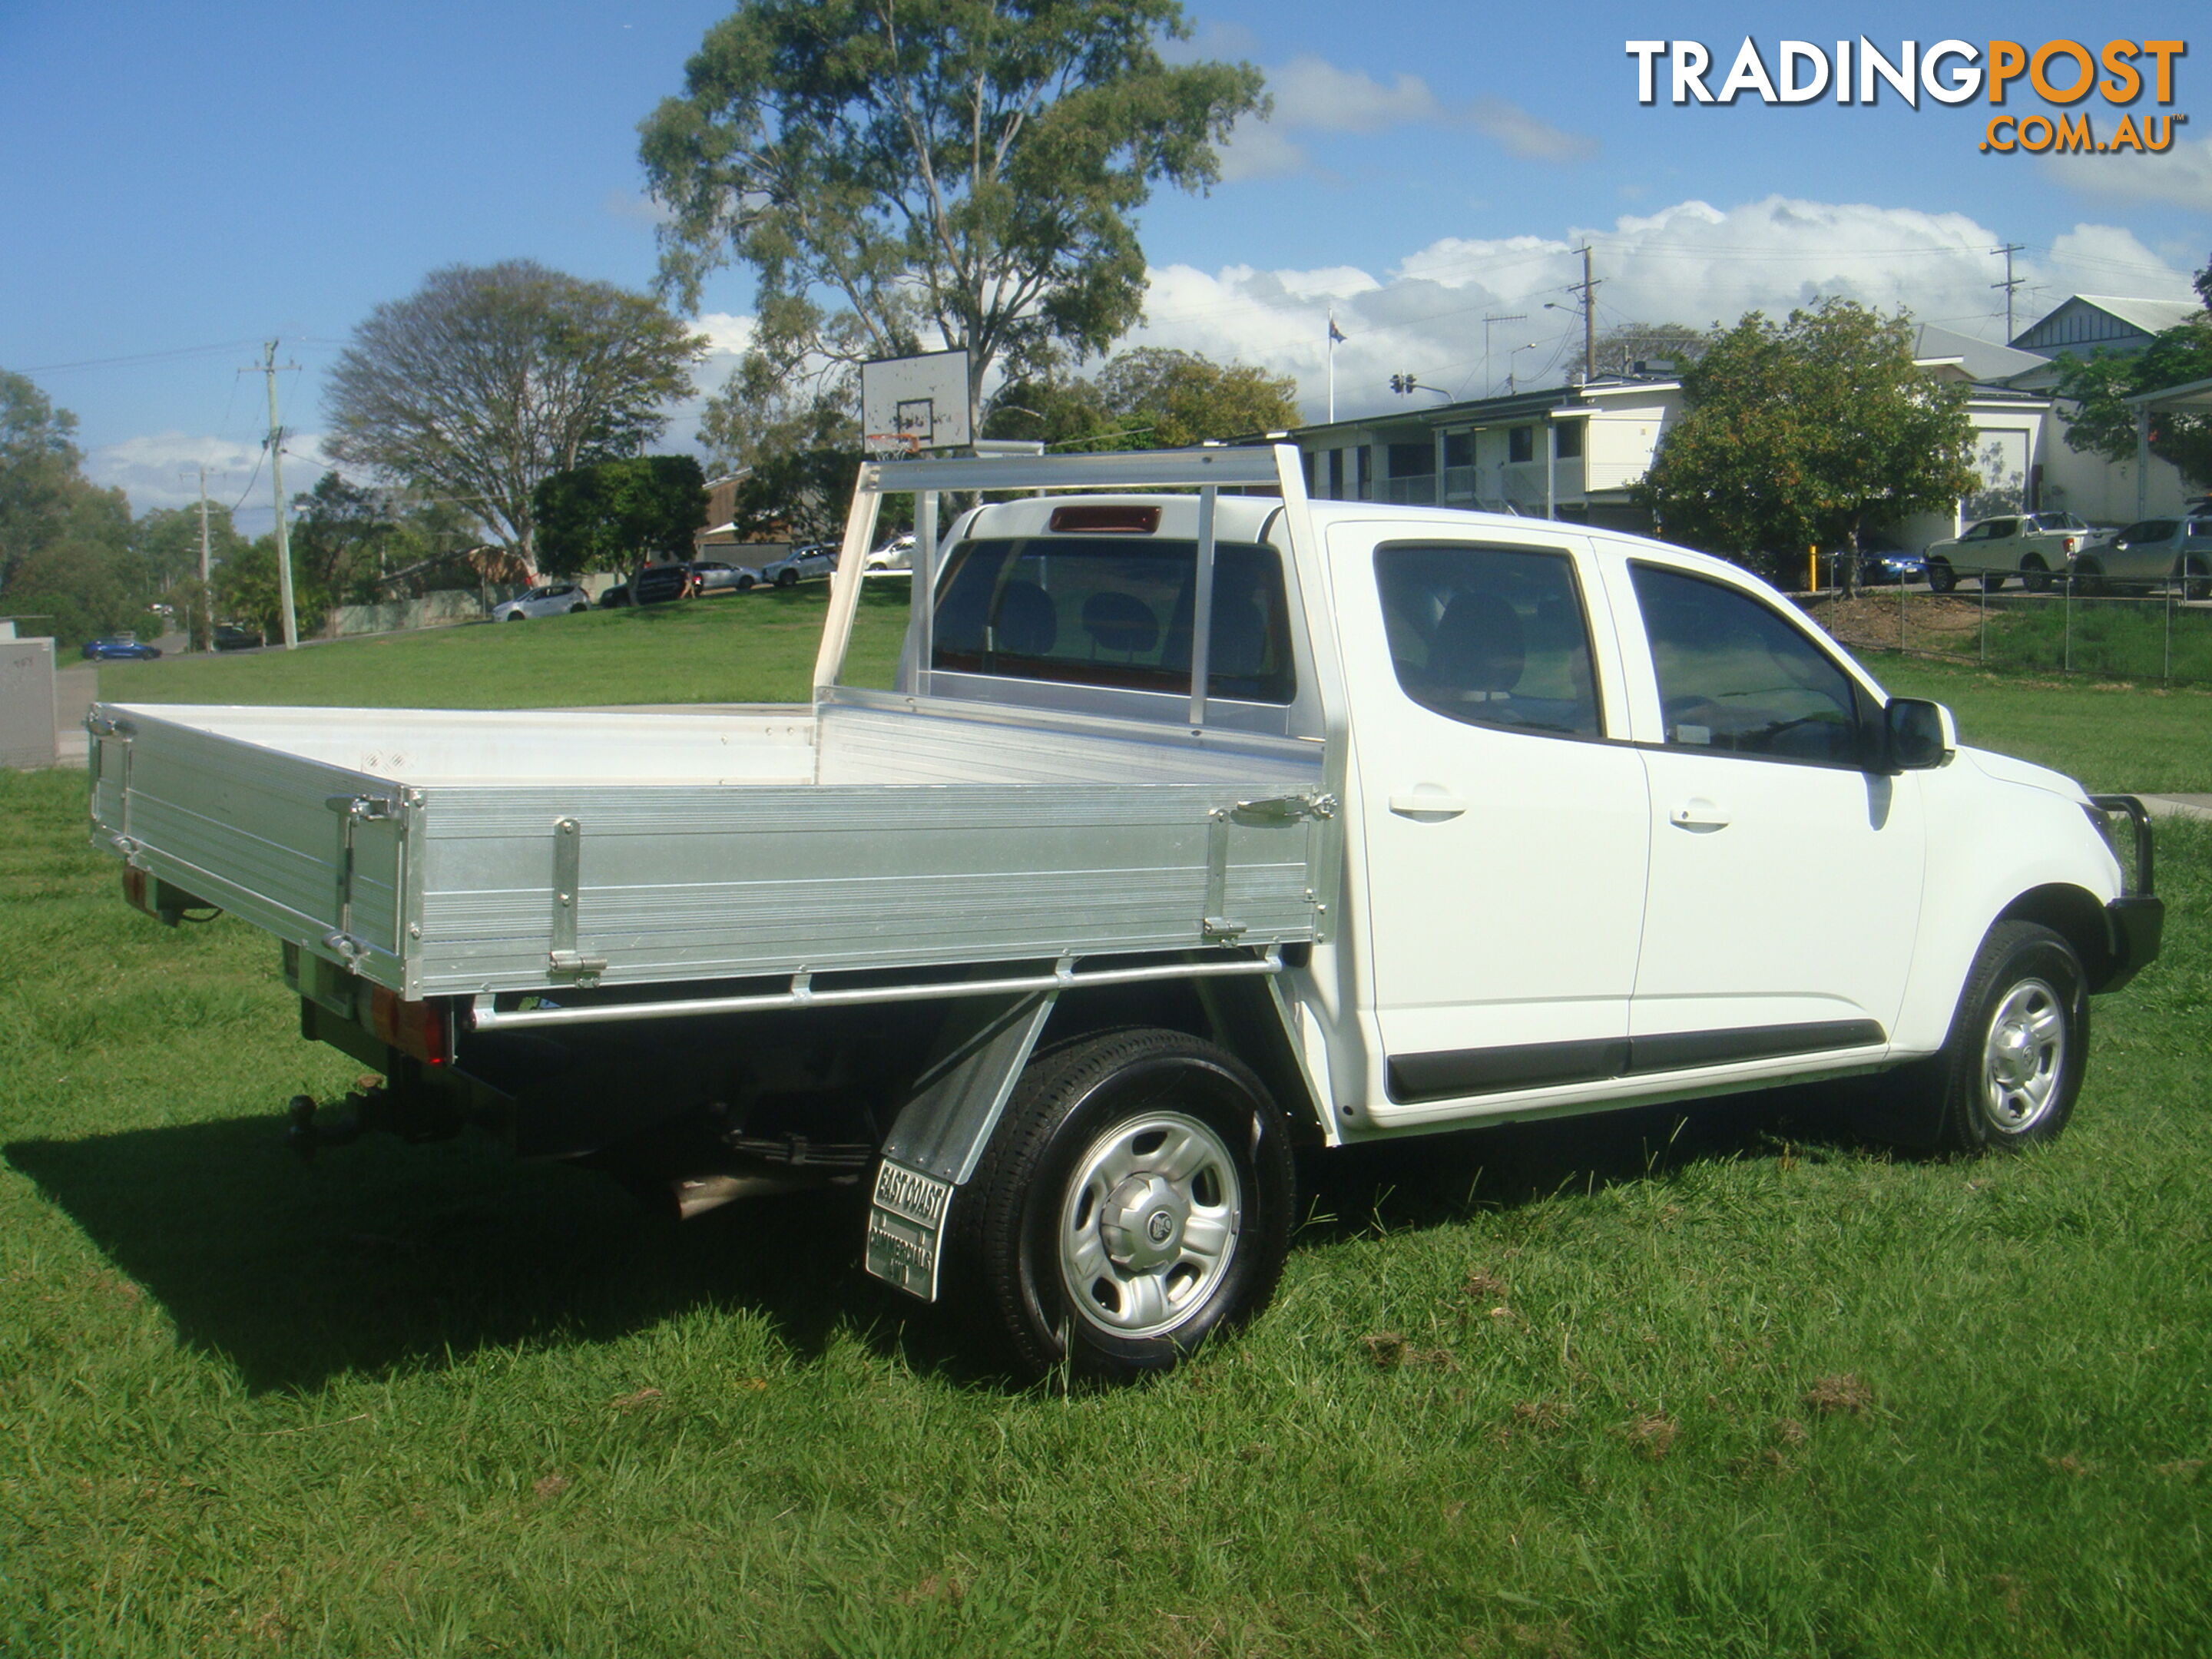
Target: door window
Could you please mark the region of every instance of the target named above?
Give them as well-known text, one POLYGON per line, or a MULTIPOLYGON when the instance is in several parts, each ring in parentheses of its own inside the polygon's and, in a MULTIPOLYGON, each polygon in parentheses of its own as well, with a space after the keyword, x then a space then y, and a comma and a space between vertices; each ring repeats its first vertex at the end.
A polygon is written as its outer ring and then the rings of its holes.
POLYGON ((1376 569, 1389 648, 1399 684, 1412 700, 1454 720, 1589 738, 1603 735, 1593 677, 1590 641, 1572 562, 1564 552, 1451 544, 1395 544, 1376 550, 1376 569))
POLYGON ((1657 679, 1666 746, 1837 765, 1858 765, 1865 750, 1857 689, 1848 675, 1799 630, 1752 597, 1722 584, 1660 567, 1635 562, 1631 568, 1657 679))

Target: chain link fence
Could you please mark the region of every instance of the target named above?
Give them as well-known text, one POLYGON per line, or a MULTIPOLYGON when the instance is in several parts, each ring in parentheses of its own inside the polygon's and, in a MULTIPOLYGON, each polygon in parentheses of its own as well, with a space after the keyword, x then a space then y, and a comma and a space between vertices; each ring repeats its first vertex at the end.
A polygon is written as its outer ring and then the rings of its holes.
POLYGON ((2085 597, 2061 585, 2046 592, 1965 591, 1938 594, 1913 586, 1867 589, 1850 599, 1835 592, 1802 595, 1797 602, 1839 641, 1854 649, 1899 652, 2008 672, 2046 672, 2166 684, 2212 685, 2212 603, 2188 599, 2179 587, 2140 597, 2085 597))

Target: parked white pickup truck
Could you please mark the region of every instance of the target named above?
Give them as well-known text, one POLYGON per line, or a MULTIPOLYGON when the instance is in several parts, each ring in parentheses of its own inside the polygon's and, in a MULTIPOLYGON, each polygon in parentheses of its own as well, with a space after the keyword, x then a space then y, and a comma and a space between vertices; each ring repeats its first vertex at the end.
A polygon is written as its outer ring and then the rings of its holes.
POLYGON ((1122 1374, 1161 1367, 1267 1301, 1293 1224, 1293 1143, 1322 1146, 1856 1075, 1904 1134, 1959 1152, 2014 1146, 2057 1134, 2082 1083, 2089 994, 2121 986, 2157 952, 2161 922, 2142 808, 2024 763, 1960 746, 1938 705, 1894 697, 1753 576, 1712 557, 1568 524, 1367 503, 1308 503, 1295 451, 1218 448, 1160 455, 883 462, 862 469, 809 706, 652 714, 100 706, 93 713, 92 820, 140 906, 166 918, 214 904, 277 935, 304 1025, 386 1077, 335 1128, 294 1103, 303 1146, 382 1126, 420 1138, 481 1124, 527 1155, 589 1159, 663 1187, 684 1213, 757 1191, 868 1182, 867 1270, 920 1297, 953 1302, 1016 1368, 1122 1374), (915 600, 895 691, 839 683, 881 495, 916 495, 915 600), (964 512, 939 537, 941 492, 1034 491, 964 512))

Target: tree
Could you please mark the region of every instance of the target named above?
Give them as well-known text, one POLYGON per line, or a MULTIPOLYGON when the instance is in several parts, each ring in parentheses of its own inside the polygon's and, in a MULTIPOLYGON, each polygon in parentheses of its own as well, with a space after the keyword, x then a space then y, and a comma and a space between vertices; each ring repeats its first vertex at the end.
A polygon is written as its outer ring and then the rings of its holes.
MULTIPOLYGON (((1777 324, 1755 311, 1717 339, 1682 378, 1686 411, 1668 434, 1638 492, 1668 537, 1750 562, 1753 555, 1792 554, 1812 544, 1858 550, 1860 537, 1875 522, 1953 507, 1978 481, 1971 464, 1975 434, 1962 388, 1939 383, 1914 367, 1912 327, 1904 313, 1887 317, 1851 301, 1828 297, 1777 324)), ((1846 585, 1856 586, 1856 556, 1844 561, 1846 585)))
POLYGON ((1285 428, 1299 423, 1296 380, 1241 363, 1218 364, 1198 353, 1145 346, 1110 357, 1094 378, 1079 378, 1067 372, 1064 359, 1050 359, 1037 371, 1009 379, 994 398, 985 431, 993 437, 1040 440, 1053 447, 1104 449, 1178 447, 1285 428))
POLYGON ((704 276, 733 259, 757 277, 756 355, 779 386, 808 363, 909 354, 933 338, 969 353, 971 418, 994 365, 1060 342, 1083 356, 1103 350, 1140 315, 1146 269, 1132 222, 1158 182, 1202 191, 1218 178, 1215 145, 1238 116, 1265 107, 1260 72, 1248 64, 1164 63, 1157 43, 1188 33, 1176 0, 754 0, 712 28, 686 70, 684 95, 666 100, 642 125, 641 156, 653 194, 673 215, 662 232, 662 284, 695 308, 704 276))
POLYGON ((665 427, 665 404, 693 392, 690 369, 708 347, 651 298, 516 260, 486 267, 453 266, 433 272, 416 295, 378 307, 359 327, 332 373, 327 397, 333 457, 403 479, 426 495, 460 500, 526 562, 535 563, 532 490, 551 472, 636 453, 665 427))
POLYGON ((567 575, 588 570, 627 568, 653 556, 678 560, 692 557, 696 532, 705 523, 707 495, 702 471, 696 459, 685 455, 650 455, 598 463, 551 475, 538 484, 533 500, 543 568, 567 575))
POLYGON ((360 488, 333 471, 324 473, 312 490, 295 496, 289 538, 295 580, 303 594, 297 605, 301 611, 371 601, 398 528, 395 514, 384 493, 360 488))
POLYGON ((76 492, 85 486, 78 472, 82 458, 72 440, 76 423, 74 414, 57 408, 34 382, 21 375, 0 370, 0 591, 7 591, 22 562, 60 533, 76 492))
POLYGON ((1598 334, 1595 343, 1595 372, 1601 375, 1626 375, 1639 372, 1639 365, 1646 366, 1643 372, 1654 372, 1647 366, 1662 362, 1672 364, 1677 371, 1699 360, 1712 341, 1712 333, 1679 324, 1630 322, 1610 326, 1598 334))
MULTIPOLYGON (((2112 462, 2133 462, 2136 453, 2136 412, 2124 399, 2212 377, 2212 262, 2196 276, 2195 287, 2205 310, 2160 333, 2140 352, 2123 356, 2100 350, 2085 361, 2069 352, 2060 354, 2056 390, 2069 446, 2078 452, 2096 453, 2112 462)), ((2191 411, 2160 410, 2153 414, 2148 443, 2152 454, 2176 466, 2185 480, 2201 487, 2212 486, 2212 418, 2191 411)))

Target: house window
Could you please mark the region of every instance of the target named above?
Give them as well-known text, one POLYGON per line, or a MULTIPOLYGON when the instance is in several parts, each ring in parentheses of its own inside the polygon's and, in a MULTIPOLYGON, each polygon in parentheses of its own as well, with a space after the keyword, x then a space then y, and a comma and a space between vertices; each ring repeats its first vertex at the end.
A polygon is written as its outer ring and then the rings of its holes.
POLYGON ((1562 459, 1580 458, 1583 453, 1584 422, 1579 420, 1557 422, 1553 427, 1555 457, 1562 459))
POLYGON ((1431 442, 1395 442, 1388 446, 1389 475, 1393 477, 1405 477, 1432 475, 1435 469, 1435 449, 1431 442))
POLYGON ((1344 452, 1340 447, 1328 451, 1328 495, 1330 500, 1344 500, 1345 475, 1344 452))
POLYGON ((1445 465, 1449 468, 1472 467, 1474 464, 1474 434, 1469 431, 1447 433, 1445 439, 1445 465))
POLYGON ((1525 463, 1534 459, 1534 427, 1524 425, 1510 428, 1508 432, 1508 463, 1525 463))

